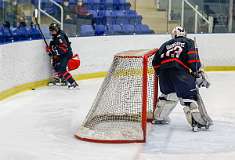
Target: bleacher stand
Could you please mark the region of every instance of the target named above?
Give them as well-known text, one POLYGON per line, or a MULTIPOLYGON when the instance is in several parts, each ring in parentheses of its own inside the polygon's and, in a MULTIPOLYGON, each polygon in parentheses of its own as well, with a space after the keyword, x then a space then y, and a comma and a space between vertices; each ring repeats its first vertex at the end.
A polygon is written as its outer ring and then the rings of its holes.
POLYGON ((137 25, 144 25, 140 22, 142 22, 142 16, 140 15, 135 11, 130 9, 130 3, 125 0, 83 0, 83 1, 85 5, 89 10, 89 11, 93 16, 93 26, 95 30, 95 34, 98 35, 106 35, 127 34, 146 34, 155 33, 148 27, 142 26, 142 30, 138 30, 140 27, 137 25), (106 28, 105 32, 101 31, 101 26, 102 26, 102 30, 106 28), (136 30, 139 33, 135 33, 136 30), (106 26, 104 28, 102 25, 106 26))
MULTIPOLYGON (((67 11, 71 11, 71 15, 75 15, 73 18, 74 22, 69 19, 64 18, 64 29, 69 36, 89 36, 116 35, 149 34, 154 33, 148 26, 142 23, 142 16, 135 11, 130 9, 131 5, 127 0, 67 0, 69 4, 67 11)), ((28 27, 27 27, 25 22, 20 22, 20 25, 14 28, 7 27, 3 25, 0 29, 0 43, 8 43, 14 41, 21 41, 28 40, 41 39, 42 37, 37 27, 32 24, 28 27)), ((51 3, 47 0, 42 0, 41 8, 51 15, 56 15, 57 18, 60 13, 59 8, 51 3)), ((50 35, 46 26, 41 25, 42 32, 43 32, 46 38, 50 38, 50 35)), ((38 6, 38 0, 21 0, 17 3, 23 3, 31 1, 35 6, 38 6)), ((64 5, 64 0, 56 0, 57 3, 64 5)), ((0 8, 2 5, 2 0, 0 3, 0 8)))

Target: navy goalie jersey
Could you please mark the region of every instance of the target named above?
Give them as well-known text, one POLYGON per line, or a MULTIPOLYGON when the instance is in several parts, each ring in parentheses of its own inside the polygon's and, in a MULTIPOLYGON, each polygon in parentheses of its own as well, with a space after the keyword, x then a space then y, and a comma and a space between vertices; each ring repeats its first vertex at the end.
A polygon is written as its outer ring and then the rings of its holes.
POLYGON ((193 40, 185 37, 177 37, 175 38, 170 40, 164 43, 159 49, 155 55, 153 59, 152 64, 155 70, 159 71, 172 68, 185 69, 189 71, 195 72, 198 71, 201 66, 201 65, 198 53, 193 40))

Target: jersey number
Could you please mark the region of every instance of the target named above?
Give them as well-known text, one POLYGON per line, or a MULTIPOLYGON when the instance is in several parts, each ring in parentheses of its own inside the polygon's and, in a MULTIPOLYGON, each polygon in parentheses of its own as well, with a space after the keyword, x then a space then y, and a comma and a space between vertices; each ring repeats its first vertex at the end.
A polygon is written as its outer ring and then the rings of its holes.
POLYGON ((175 58, 179 58, 180 54, 182 53, 183 49, 181 46, 175 46, 175 47, 169 50, 165 53, 161 55, 161 58, 168 57, 175 58))

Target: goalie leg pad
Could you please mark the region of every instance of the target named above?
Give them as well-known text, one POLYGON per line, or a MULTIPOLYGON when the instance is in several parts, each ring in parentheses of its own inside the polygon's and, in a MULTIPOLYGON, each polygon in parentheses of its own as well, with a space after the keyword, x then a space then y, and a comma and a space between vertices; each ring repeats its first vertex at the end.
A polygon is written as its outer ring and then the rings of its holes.
POLYGON ((193 127, 198 126, 203 127, 207 125, 207 123, 203 118, 201 113, 200 112, 196 101, 191 101, 193 102, 186 102, 184 103, 185 107, 183 109, 187 120, 189 124, 193 127))
POLYGON ((213 121, 208 114, 202 99, 199 93, 197 95, 197 100, 198 98, 197 102, 199 110, 199 111, 202 115, 203 118, 207 123, 208 128, 209 126, 213 125, 213 121))
POLYGON ((154 119, 153 123, 168 123, 169 121, 169 117, 168 117, 169 115, 175 107, 177 105, 178 99, 176 95, 177 94, 172 93, 171 94, 165 95, 164 94, 159 97, 158 103, 156 108, 154 112, 154 119))

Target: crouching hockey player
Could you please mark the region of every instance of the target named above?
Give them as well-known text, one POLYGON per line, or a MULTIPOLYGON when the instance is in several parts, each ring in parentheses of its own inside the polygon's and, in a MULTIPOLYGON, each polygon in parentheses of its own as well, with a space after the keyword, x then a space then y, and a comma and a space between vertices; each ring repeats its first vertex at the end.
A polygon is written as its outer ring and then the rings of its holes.
POLYGON ((175 27, 172 32, 172 39, 164 43, 159 49, 155 55, 153 59, 152 64, 157 75, 159 79, 160 89, 162 95, 158 98, 158 102, 156 108, 154 112, 154 117, 153 124, 169 124, 169 115, 175 107, 179 101, 184 107, 183 109, 187 120, 191 127, 193 131, 197 131, 200 128, 205 127, 207 130, 213 123, 211 119, 207 113, 199 92, 198 88, 203 87, 209 88, 209 83, 206 78, 204 73, 201 69, 201 64, 198 53, 193 40, 186 37, 186 33, 183 27, 175 27))
POLYGON ((67 69, 67 66, 69 61, 73 56, 73 54, 71 46, 70 47, 71 42, 69 42, 67 35, 61 30, 59 24, 55 23, 51 23, 49 27, 49 30, 52 36, 52 41, 51 39, 49 47, 47 47, 47 51, 50 57, 52 57, 52 64, 55 71, 57 75, 56 76, 54 84, 55 83, 61 83, 68 84, 68 88, 76 88, 78 85, 71 75, 67 69), (58 75, 58 79, 57 77, 58 75))

